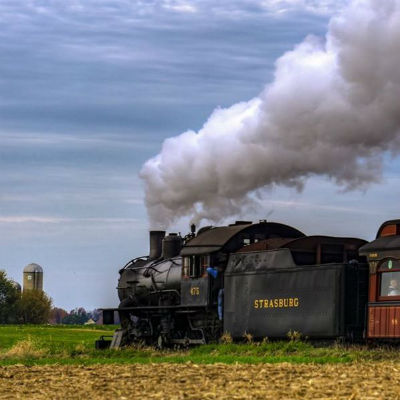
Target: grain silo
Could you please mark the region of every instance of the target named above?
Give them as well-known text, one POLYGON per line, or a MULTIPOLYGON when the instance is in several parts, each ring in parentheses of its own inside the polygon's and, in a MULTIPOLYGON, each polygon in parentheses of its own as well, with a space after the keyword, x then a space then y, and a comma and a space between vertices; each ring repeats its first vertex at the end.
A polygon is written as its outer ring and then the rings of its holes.
POLYGON ((22 289, 21 285, 17 282, 13 280, 10 280, 10 281, 12 284, 17 290, 20 295, 22 290, 22 289))
POLYGON ((23 271, 23 290, 43 290, 43 270, 41 266, 35 263, 31 263, 26 266, 23 271))

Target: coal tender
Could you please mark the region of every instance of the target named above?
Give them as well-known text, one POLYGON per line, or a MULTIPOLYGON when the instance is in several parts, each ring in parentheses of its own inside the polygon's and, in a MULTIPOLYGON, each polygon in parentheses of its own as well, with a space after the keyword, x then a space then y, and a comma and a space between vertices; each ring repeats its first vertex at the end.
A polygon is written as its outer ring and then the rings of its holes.
MULTIPOLYGON (((104 322, 112 323, 114 310, 118 312, 121 320, 121 327, 114 335, 111 346, 118 347, 137 342, 162 346, 200 344, 218 340, 224 331, 236 338, 242 338, 244 334, 250 334, 257 338, 281 338, 294 331, 311 338, 361 338, 365 328, 365 310, 368 286, 368 270, 363 258, 358 256, 358 248, 367 242, 360 239, 313 236, 308 237, 298 230, 287 225, 262 220, 258 224, 240 220, 228 226, 202 228, 196 233, 194 226, 192 232, 183 238, 175 234, 166 235, 163 231, 150 232, 150 255, 132 260, 121 270, 118 285, 119 307, 103 311, 104 322)), ((111 343, 103 339, 95 343, 100 349, 111 343)))
POLYGON ((269 251, 255 251, 261 244, 251 245, 230 256, 225 275, 224 329, 236 339, 248 332, 256 338, 283 338, 296 332, 304 337, 320 339, 346 338, 352 340, 359 340, 363 338, 365 327, 365 316, 368 288, 368 267, 363 258, 358 255, 358 248, 367 242, 359 239, 318 236, 311 236, 293 240, 277 246, 265 244, 269 251))

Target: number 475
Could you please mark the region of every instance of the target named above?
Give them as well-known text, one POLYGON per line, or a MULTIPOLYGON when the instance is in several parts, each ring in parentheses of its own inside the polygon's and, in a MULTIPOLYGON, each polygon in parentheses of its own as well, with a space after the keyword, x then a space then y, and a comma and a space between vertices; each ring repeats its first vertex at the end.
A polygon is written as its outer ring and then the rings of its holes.
POLYGON ((196 295, 196 296, 200 294, 200 292, 199 287, 191 287, 190 292, 190 293, 192 296, 196 295))

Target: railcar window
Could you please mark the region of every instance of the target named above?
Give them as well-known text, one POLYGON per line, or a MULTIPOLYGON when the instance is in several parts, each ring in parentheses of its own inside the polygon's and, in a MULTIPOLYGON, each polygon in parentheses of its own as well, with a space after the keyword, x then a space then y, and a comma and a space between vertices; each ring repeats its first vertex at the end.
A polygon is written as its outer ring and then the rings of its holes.
POLYGON ((395 271, 393 272, 386 272, 381 274, 380 295, 383 296, 400 296, 400 271, 395 271))
POLYGON ((383 262, 379 265, 380 285, 380 296, 400 296, 400 264, 399 260, 392 259, 388 259, 383 262))

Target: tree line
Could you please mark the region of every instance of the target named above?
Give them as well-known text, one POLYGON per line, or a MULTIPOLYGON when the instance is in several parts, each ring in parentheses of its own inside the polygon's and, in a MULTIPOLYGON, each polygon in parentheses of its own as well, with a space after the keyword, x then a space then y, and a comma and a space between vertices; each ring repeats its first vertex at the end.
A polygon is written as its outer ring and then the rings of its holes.
POLYGON ((14 282, 8 279, 5 271, 0 270, 0 324, 21 323, 27 323, 38 324, 47 323, 49 318, 52 304, 52 300, 47 296, 45 292, 38 290, 29 290, 21 293, 19 289, 14 282))
POLYGON ((64 309, 52 306, 52 300, 44 291, 38 290, 27 290, 22 292, 12 280, 8 279, 5 271, 0 270, 0 324, 42 324, 46 323, 57 324, 84 324, 90 320, 96 323, 102 323, 102 314, 100 310, 86 311, 84 308, 80 307, 68 312, 64 309))
POLYGON ((52 324, 84 324, 90 321, 94 321, 91 323, 102 324, 102 313, 100 310, 96 309, 92 311, 86 311, 83 307, 79 307, 74 309, 69 312, 61 308, 53 307, 50 313, 50 317, 49 322, 52 324))

